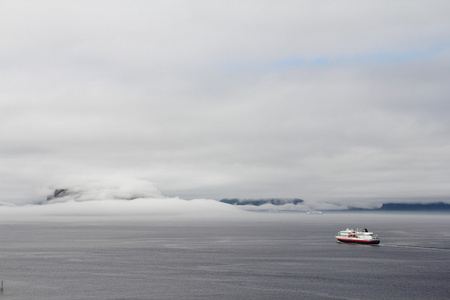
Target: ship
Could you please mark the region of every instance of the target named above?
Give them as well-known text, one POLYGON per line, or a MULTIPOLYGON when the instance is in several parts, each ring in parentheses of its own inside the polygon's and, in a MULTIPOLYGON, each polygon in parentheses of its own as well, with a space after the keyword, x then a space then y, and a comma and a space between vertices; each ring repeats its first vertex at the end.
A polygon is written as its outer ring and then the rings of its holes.
POLYGON ((374 232, 369 232, 366 228, 362 229, 357 228, 356 230, 351 229, 347 228, 346 230, 340 231, 339 231, 335 237, 340 243, 346 243, 369 244, 379 244, 380 242, 379 236, 373 233, 374 232))

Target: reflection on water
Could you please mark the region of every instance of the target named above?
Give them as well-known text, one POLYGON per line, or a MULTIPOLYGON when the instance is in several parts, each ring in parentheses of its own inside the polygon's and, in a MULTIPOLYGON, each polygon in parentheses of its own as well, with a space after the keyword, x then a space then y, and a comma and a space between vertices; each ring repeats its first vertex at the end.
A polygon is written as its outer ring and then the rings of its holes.
POLYGON ((6 283, 1 299, 302 299, 445 299, 450 291, 447 278, 450 273, 450 238, 446 230, 450 222, 449 215, 400 215, 373 213, 342 213, 315 215, 299 214, 265 214, 257 213, 248 218, 208 220, 178 219, 157 220, 113 218, 98 219, 94 216, 87 218, 48 219, 36 221, 4 221, 0 227, 0 242, 1 279, 6 283), (348 227, 366 227, 380 236, 380 246, 338 244, 334 237, 336 232, 348 227))

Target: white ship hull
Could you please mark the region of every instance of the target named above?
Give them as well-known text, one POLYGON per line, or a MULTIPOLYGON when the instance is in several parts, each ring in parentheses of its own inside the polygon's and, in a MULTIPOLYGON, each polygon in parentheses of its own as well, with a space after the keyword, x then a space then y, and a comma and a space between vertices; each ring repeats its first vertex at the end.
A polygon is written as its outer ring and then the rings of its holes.
POLYGON ((369 244, 379 244, 380 240, 377 235, 376 235, 372 232, 367 231, 367 229, 361 230, 359 229, 355 230, 351 229, 348 229, 341 231, 335 236, 338 241, 344 243, 348 243, 369 244))

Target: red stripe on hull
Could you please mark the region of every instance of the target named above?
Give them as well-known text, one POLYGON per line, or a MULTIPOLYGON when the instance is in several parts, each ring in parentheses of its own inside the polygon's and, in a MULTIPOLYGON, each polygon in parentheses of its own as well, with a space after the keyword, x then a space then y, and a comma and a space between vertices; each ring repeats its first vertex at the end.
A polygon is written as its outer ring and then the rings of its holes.
POLYGON ((338 239, 339 242, 351 243, 368 244, 378 244, 380 243, 379 239, 378 241, 366 241, 362 240, 346 239, 338 239))

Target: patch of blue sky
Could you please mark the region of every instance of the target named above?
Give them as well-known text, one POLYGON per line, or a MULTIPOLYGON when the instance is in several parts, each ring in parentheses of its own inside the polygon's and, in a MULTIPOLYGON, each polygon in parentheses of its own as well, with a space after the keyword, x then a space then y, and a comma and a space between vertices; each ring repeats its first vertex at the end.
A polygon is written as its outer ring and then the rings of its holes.
POLYGON ((227 61, 222 65, 225 69, 230 71, 243 70, 273 70, 299 68, 320 68, 329 67, 337 65, 358 64, 387 64, 406 63, 410 62, 430 59, 442 53, 450 50, 450 45, 442 45, 434 47, 420 50, 415 49, 411 49, 403 51, 393 52, 385 52, 369 53, 350 55, 332 56, 314 57, 310 58, 292 57, 266 63, 249 60, 247 61, 227 61))
POLYGON ((444 49, 440 48, 433 49, 429 49, 421 51, 419 50, 410 50, 399 52, 388 52, 372 53, 364 55, 358 55, 351 59, 350 57, 350 62, 353 61, 357 62, 378 63, 401 63, 414 61, 419 60, 424 60, 432 58, 444 51, 444 49))
POLYGON ((430 59, 438 55, 443 52, 450 50, 450 47, 437 47, 424 50, 414 50, 414 49, 398 52, 389 52, 369 53, 346 56, 340 56, 318 57, 310 59, 292 58, 280 60, 271 64, 269 67, 275 69, 279 69, 303 67, 325 67, 334 65, 351 64, 374 64, 372 63, 380 64, 384 63, 389 64, 402 63, 430 59))

